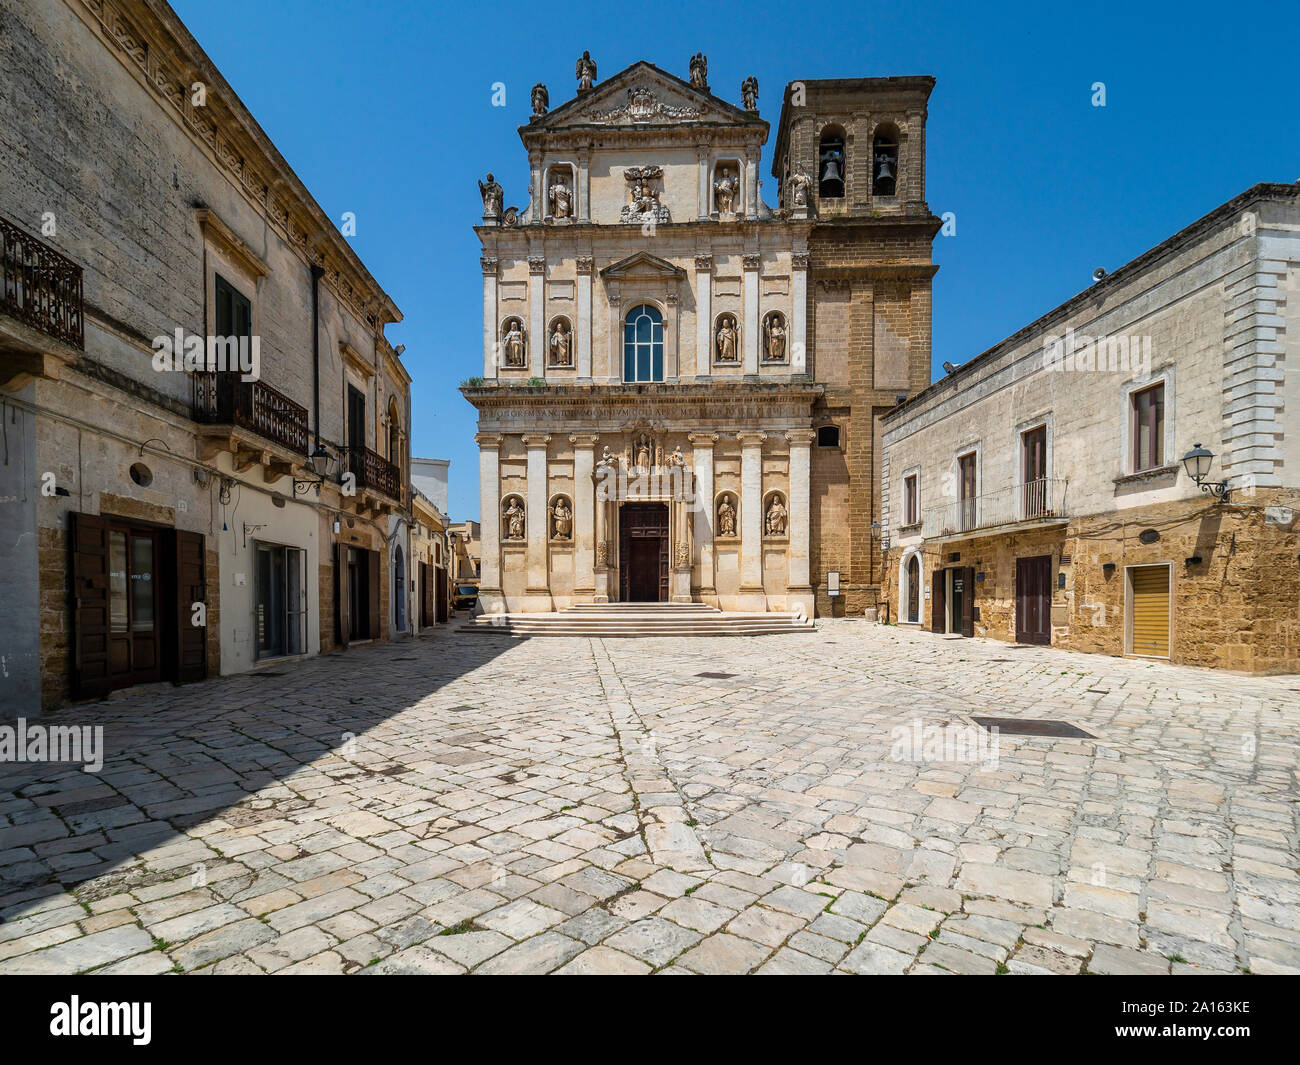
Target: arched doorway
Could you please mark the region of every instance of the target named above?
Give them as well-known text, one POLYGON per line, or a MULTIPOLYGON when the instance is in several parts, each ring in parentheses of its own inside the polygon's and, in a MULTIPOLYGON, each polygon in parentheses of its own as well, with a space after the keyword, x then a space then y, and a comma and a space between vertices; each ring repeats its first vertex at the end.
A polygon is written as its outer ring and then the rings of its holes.
POLYGON ((920 568, 918 556, 913 554, 906 563, 906 577, 905 616, 908 623, 915 624, 919 623, 920 607, 920 568))
POLYGON ((406 631, 406 582, 403 552, 401 546, 397 545, 394 552, 393 573, 393 580, 392 587, 393 591, 395 627, 397 631, 406 631))

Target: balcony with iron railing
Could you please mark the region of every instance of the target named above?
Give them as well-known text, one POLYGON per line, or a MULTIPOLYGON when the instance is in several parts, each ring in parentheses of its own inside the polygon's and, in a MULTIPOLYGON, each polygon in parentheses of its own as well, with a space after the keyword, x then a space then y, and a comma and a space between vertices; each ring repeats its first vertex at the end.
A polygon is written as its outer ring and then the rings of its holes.
POLYGON ((298 454, 307 455, 309 448, 308 410, 263 381, 242 381, 238 372, 200 371, 193 374, 193 408, 195 420, 208 425, 230 425, 242 428, 298 454))
POLYGON ((365 446, 355 446, 347 449, 347 469, 354 474, 358 491, 365 489, 379 492, 396 501, 402 501, 400 468, 365 446))
POLYGON ((925 539, 954 537, 1028 524, 1064 522, 1068 519, 1067 502, 1068 479, 1040 478, 1017 485, 959 500, 926 510, 923 515, 922 534, 925 539))
POLYGON ((84 350, 84 309, 82 268, 39 239, 27 233, 8 220, 0 217, 0 312, 73 348, 84 350))

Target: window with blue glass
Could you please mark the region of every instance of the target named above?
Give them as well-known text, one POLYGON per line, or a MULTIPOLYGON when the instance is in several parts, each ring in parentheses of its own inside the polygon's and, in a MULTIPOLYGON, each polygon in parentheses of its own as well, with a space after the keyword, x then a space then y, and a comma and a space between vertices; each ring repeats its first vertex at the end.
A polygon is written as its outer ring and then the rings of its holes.
POLYGON ((624 350, 624 380, 628 382, 663 382, 663 329, 662 316, 658 309, 650 305, 642 305, 632 309, 625 318, 624 350))

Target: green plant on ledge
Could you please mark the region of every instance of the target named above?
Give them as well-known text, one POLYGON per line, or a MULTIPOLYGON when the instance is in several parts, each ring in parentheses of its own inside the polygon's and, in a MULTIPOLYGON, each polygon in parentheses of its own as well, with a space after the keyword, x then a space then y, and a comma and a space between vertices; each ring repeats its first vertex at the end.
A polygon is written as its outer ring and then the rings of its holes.
POLYGON ((526 385, 532 387, 544 386, 546 382, 542 378, 534 376, 527 380, 526 385))
POLYGON ((461 381, 460 387, 476 388, 481 387, 484 383, 485 379, 480 376, 473 376, 461 381))

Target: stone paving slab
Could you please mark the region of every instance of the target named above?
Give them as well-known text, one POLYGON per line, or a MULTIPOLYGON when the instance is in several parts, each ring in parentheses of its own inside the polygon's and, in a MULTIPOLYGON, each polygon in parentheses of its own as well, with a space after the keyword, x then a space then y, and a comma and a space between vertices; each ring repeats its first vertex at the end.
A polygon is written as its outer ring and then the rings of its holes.
POLYGON ((42 723, 105 726, 106 764, 94 777, 68 765, 0 763, 0 973, 862 973, 1059 975, 1081 973, 1300 972, 1300 869, 1296 863, 1300 677, 1246 678, 1154 663, 958 639, 847 620, 819 621, 819 636, 524 640, 447 632, 282 666, 274 676, 236 676, 61 710, 42 723), (972 726, 971 715, 1070 719, 1096 739, 989 735, 972 726))

